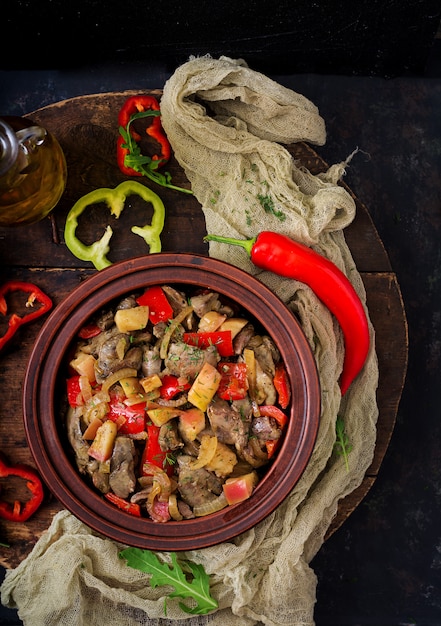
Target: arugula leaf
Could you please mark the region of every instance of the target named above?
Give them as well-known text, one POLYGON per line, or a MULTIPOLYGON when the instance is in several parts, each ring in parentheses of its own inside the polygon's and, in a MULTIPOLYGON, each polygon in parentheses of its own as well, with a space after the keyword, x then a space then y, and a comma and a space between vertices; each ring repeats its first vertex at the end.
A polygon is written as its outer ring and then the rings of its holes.
POLYGON ((336 425, 336 440, 334 446, 336 453, 344 458, 347 471, 349 471, 348 455, 352 449, 352 445, 350 444, 349 439, 345 431, 345 426, 343 418, 341 416, 337 416, 336 425))
POLYGON ((161 562, 153 551, 136 548, 128 548, 120 551, 120 557, 127 559, 127 565, 135 569, 151 574, 150 584, 152 588, 164 585, 172 586, 175 590, 167 595, 171 597, 192 598, 197 605, 192 608, 181 602, 179 604, 180 608, 187 613, 195 615, 203 615, 217 608, 219 603, 210 595, 209 578, 203 566, 190 561, 185 561, 184 566, 179 563, 175 552, 170 553, 172 563, 161 562), (192 574, 192 579, 188 580, 185 574, 185 570, 192 574))

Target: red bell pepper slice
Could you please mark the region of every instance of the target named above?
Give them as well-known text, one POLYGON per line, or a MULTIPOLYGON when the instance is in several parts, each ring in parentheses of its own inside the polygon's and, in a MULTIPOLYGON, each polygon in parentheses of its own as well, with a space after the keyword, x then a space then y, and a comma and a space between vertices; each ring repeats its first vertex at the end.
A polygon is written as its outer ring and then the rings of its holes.
POLYGON ((144 469, 144 463, 150 463, 165 471, 169 476, 173 474, 173 467, 167 460, 170 451, 163 451, 160 446, 159 441, 159 436, 160 428, 152 423, 147 423, 147 433, 148 435, 142 456, 140 470, 142 476, 149 475, 144 469))
POLYGON ((36 511, 42 503, 44 494, 42 482, 35 470, 23 464, 19 464, 11 466, 7 465, 0 457, 0 478, 18 477, 26 481, 26 486, 31 494, 31 498, 24 503, 16 500, 12 503, 0 500, 0 517, 8 521, 23 522, 30 518, 36 511))
POLYGON ((142 402, 132 405, 126 405, 118 394, 114 394, 110 394, 109 411, 107 418, 115 422, 119 425, 118 432, 120 434, 138 434, 144 432, 146 428, 146 403, 142 402))
POLYGON ((78 331, 78 336, 82 339, 90 339, 101 334, 102 330, 96 324, 90 323, 81 328, 79 332, 78 331))
POLYGON ((286 409, 289 404, 291 397, 291 393, 290 386, 286 370, 284 365, 281 361, 276 365, 275 374, 273 380, 274 386, 278 394, 278 402, 282 409, 286 409))
POLYGON ((273 405, 260 405, 259 408, 260 415, 269 417, 275 419, 279 427, 283 429, 286 424, 288 419, 286 414, 282 410, 277 407, 273 405))
POLYGON ((267 440, 265 443, 268 459, 272 458, 274 455, 280 444, 280 439, 275 439, 277 440, 267 440))
POLYGON ((66 383, 67 387, 67 396, 68 402, 71 407, 75 407, 84 405, 84 400, 82 395, 82 391, 80 385, 80 375, 75 375, 67 379, 66 383))
POLYGON ((153 325, 159 323, 157 322, 167 321, 173 318, 174 314, 173 310, 162 287, 158 286, 154 286, 149 288, 140 296, 136 300, 137 304, 141 306, 149 306, 149 318, 153 325))
POLYGON ((5 296, 8 293, 19 291, 30 294, 26 302, 26 307, 34 307, 35 301, 41 305, 29 314, 21 316, 16 313, 12 313, 8 323, 8 327, 6 332, 0 339, 0 351, 4 346, 14 335, 20 326, 30 322, 41 316, 52 308, 52 300, 42 291, 35 285, 31 283, 22 281, 11 280, 3 284, 0 288, 0 313, 6 316, 8 308, 5 296))
POLYGON ((229 357, 234 355, 231 331, 202 332, 187 332, 183 334, 183 341, 189 345, 196 346, 202 349, 205 349, 213 344, 216 347, 220 355, 224 357, 229 357))
POLYGON ((128 513, 137 517, 141 517, 141 510, 139 504, 129 502, 123 498, 117 495, 112 492, 107 492, 109 493, 104 494, 106 499, 120 509, 128 513))
POLYGON ((162 379, 162 385, 160 388, 160 397, 167 400, 171 400, 177 395, 182 392, 190 389, 191 385, 189 381, 177 377, 173 375, 164 375, 162 379))
POLYGON ((218 370, 221 374, 221 378, 217 393, 220 398, 230 401, 242 399, 246 397, 248 391, 247 372, 247 367, 245 363, 240 362, 238 363, 220 363, 218 366, 218 370))

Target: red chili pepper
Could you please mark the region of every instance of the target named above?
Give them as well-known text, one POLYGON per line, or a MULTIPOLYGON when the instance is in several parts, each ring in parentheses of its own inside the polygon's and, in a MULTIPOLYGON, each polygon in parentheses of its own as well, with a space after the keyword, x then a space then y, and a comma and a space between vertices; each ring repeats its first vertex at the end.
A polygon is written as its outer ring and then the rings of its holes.
POLYGON ((174 314, 171 306, 162 287, 158 286, 154 286, 147 289, 141 296, 136 299, 137 304, 141 306, 149 306, 149 318, 153 325, 158 323, 158 322, 171 320, 174 314))
POLYGON ((0 457, 0 478, 17 477, 26 481, 26 486, 32 497, 23 503, 17 500, 12 503, 4 501, 0 501, 0 517, 9 521, 24 522, 34 514, 41 504, 43 499, 44 493, 42 483, 37 473, 31 468, 23 464, 19 464, 11 466, 7 465, 0 457))
POLYGON ((276 366, 273 381, 274 386, 278 394, 278 402, 283 409, 287 408, 290 401, 291 394, 289 381, 285 367, 283 363, 279 362, 276 366))
POLYGON ((52 308, 52 300, 34 284, 27 282, 12 280, 3 284, 0 288, 0 313, 6 316, 8 309, 7 303, 5 297, 7 293, 18 291, 30 294, 26 302, 26 307, 33 307, 35 302, 41 305, 31 313, 21 316, 16 313, 12 313, 8 323, 8 328, 5 334, 0 339, 0 351, 4 346, 13 336, 17 331, 19 327, 32 321, 41 316, 52 308))
POLYGON ((246 397, 248 388, 247 379, 247 367, 245 363, 224 363, 226 362, 218 364, 218 370, 222 376, 216 393, 221 398, 230 401, 239 400, 246 397))
POLYGON ((105 493, 105 498, 120 509, 128 513, 137 517, 141 517, 141 510, 139 504, 129 502, 123 498, 117 495, 112 492, 105 493))
POLYGON ((183 334, 183 341, 189 345, 196 346, 204 350, 213 344, 217 349, 219 354, 224 357, 234 356, 234 350, 232 340, 232 335, 230 330, 225 331, 205 332, 187 332, 183 334))
POLYGON ((173 399, 178 394, 191 388, 190 382, 185 379, 180 378, 173 375, 167 375, 162 376, 162 385, 160 388, 160 397, 164 399, 169 400, 173 399))
POLYGON ((120 170, 125 174, 129 176, 142 176, 143 172, 126 164, 135 157, 141 163, 155 170, 168 162, 171 152, 171 148, 168 140, 162 129, 160 117, 160 106, 155 96, 137 95, 128 98, 121 109, 118 116, 118 122, 120 129, 117 146, 117 160, 120 170), (131 123, 136 119, 147 116, 152 117, 152 121, 145 132, 160 144, 161 150, 160 155, 153 155, 152 157, 142 156, 140 150, 135 150, 135 146, 130 142, 129 134, 136 144, 141 140, 141 136, 130 128, 131 123))
POLYGON ((343 370, 340 381, 341 394, 344 395, 353 381, 360 372, 366 360, 370 343, 368 323, 363 305, 350 281, 335 264, 305 245, 294 241, 285 235, 264 230, 255 238, 248 240, 241 240, 211 235, 205 237, 205 241, 215 241, 242 246, 248 253, 253 263, 258 267, 276 274, 301 281, 309 286, 337 319, 343 332, 345 344, 345 356, 343 370))

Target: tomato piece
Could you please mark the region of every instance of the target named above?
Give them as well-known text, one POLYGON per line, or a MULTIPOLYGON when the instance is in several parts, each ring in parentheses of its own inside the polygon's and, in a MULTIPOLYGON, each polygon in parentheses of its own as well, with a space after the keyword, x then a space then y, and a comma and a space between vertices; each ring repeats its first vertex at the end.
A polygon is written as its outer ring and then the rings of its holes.
POLYGON ((283 363, 279 362, 276 366, 275 374, 273 379, 273 383, 276 390, 278 394, 278 402, 283 409, 287 408, 291 397, 291 393, 290 386, 286 370, 283 363))
POLYGON ((67 396, 69 404, 72 407, 80 406, 84 405, 84 400, 82 394, 80 383, 80 375, 76 375, 67 379, 66 383, 67 385, 67 396))
POLYGON ((275 419, 279 426, 279 427, 283 429, 287 422, 287 415, 277 407, 272 405, 259 405, 259 411, 262 416, 266 416, 275 419))
POLYGON ((120 509, 128 513, 137 517, 141 517, 141 510, 139 504, 129 502, 122 498, 123 497, 118 496, 112 492, 104 494, 106 499, 116 506, 120 509))
POLYGON ((144 470, 144 464, 147 462, 153 464, 166 472, 170 476, 173 472, 173 466, 168 463, 167 456, 171 451, 163 451, 160 446, 159 441, 159 435, 160 427, 150 423, 147 423, 147 435, 148 435, 142 456, 140 470, 141 475, 149 475, 144 470))
POLYGON ((169 400, 173 398, 180 393, 189 389, 190 389, 191 385, 186 379, 179 378, 173 375, 165 375, 162 379, 162 385, 160 389, 160 397, 164 399, 169 400))
POLYGON ((79 332, 78 331, 78 336, 83 339, 89 339, 101 334, 101 330, 96 324, 90 323, 81 328, 79 332))
POLYGON ((117 394, 111 394, 109 405, 109 412, 107 418, 115 422, 119 425, 118 434, 138 434, 145 431, 146 421, 146 403, 144 402, 138 403, 130 406, 125 404, 117 394))
POLYGON ((183 334, 183 341, 189 345, 195 346, 200 348, 205 349, 212 345, 216 347, 220 355, 224 357, 229 357, 234 355, 234 352, 232 340, 232 334, 230 330, 225 331, 205 332, 188 332, 183 334))
POLYGON ((246 397, 248 391, 247 368, 246 363, 224 363, 226 362, 218 364, 218 370, 221 374, 221 378, 217 393, 220 398, 230 401, 242 399, 246 397))
POLYGON ((174 313, 163 289, 159 286, 154 286, 147 289, 141 296, 136 299, 137 304, 141 306, 149 306, 149 318, 153 325, 163 321, 168 321, 174 317, 174 313))

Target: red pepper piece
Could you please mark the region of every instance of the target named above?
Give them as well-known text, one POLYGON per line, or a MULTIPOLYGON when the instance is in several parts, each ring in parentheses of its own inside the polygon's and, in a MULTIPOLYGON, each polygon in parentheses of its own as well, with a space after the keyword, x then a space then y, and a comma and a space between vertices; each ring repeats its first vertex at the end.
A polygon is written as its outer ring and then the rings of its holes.
POLYGON ((245 363, 220 363, 218 366, 218 370, 222 376, 216 393, 221 398, 228 401, 240 400, 246 397, 248 389, 247 376, 247 367, 245 363))
POLYGON ((183 334, 183 341, 189 345, 196 346, 204 350, 213 344, 217 349, 220 356, 227 357, 234 355, 231 330, 226 331, 204 332, 187 332, 183 334))
POLYGON ((273 380, 274 386, 278 394, 278 402, 283 409, 287 408, 288 404, 289 404, 291 395, 290 386, 286 370, 283 363, 279 362, 276 366, 275 373, 273 380))
POLYGON ((121 399, 117 394, 111 394, 110 398, 108 418, 119 424, 118 433, 122 435, 125 434, 138 434, 145 431, 146 419, 146 403, 143 402, 128 406, 121 399))
POLYGON ((369 329, 366 315, 363 305, 351 283, 342 271, 332 262, 305 245, 295 241, 284 235, 269 231, 263 231, 253 239, 241 240, 211 235, 205 237, 205 241, 216 241, 241 246, 247 251, 254 265, 260 268, 288 278, 296 279, 308 285, 336 318, 342 330, 345 344, 345 356, 340 385, 342 396, 346 393, 351 384, 363 367, 368 354, 370 343, 369 329))
POLYGON ((26 486, 31 494, 31 498, 23 503, 17 500, 12 503, 4 501, 0 501, 0 517, 10 521, 23 522, 30 518, 36 511, 42 503, 44 494, 42 483, 37 473, 31 468, 23 464, 8 466, 0 457, 0 478, 14 477, 18 477, 26 481, 26 486))
POLYGON ((259 411, 262 416, 266 416, 275 419, 279 427, 282 429, 284 428, 287 422, 287 415, 277 407, 273 405, 259 405, 259 411))
POLYGON ((167 321, 173 318, 174 314, 173 310, 162 287, 158 286, 154 286, 147 289, 141 296, 136 299, 137 304, 141 306, 149 306, 149 318, 153 325, 163 321, 167 321))
POLYGON ((267 440, 265 443, 268 459, 269 459, 274 456, 274 455, 280 444, 280 439, 275 439, 277 440, 267 440))
POLYGON ((81 406, 84 405, 84 401, 80 384, 80 375, 74 375, 67 379, 66 383, 67 387, 67 394, 68 402, 71 407, 81 406))
POLYGON ((159 441, 159 435, 160 427, 148 422, 147 427, 147 431, 148 437, 144 449, 141 461, 140 471, 143 476, 148 475, 148 472, 144 471, 144 463, 150 463, 158 467, 163 470, 170 476, 173 472, 173 466, 168 463, 167 456, 171 451, 163 451, 160 446, 159 441))
POLYGON ((105 498, 120 509, 128 513, 137 517, 141 517, 141 510, 139 504, 129 502, 123 498, 117 495, 112 492, 105 493, 105 498))
POLYGON ((79 332, 78 331, 78 336, 83 339, 90 339, 101 334, 102 331, 96 324, 90 323, 81 328, 79 332))
POLYGON ((18 291, 30 294, 26 302, 26 307, 33 307, 35 302, 37 302, 42 305, 27 315, 21 316, 16 313, 12 313, 8 323, 8 328, 5 334, 0 339, 0 351, 4 346, 14 335, 20 326, 28 323, 41 316, 52 308, 52 300, 34 284, 27 282, 11 280, 3 284, 0 288, 0 313, 6 316, 8 309, 7 303, 5 297, 7 293, 18 291))
POLYGON ((169 374, 163 376, 162 381, 162 385, 160 388, 160 397, 167 400, 171 400, 177 395, 182 392, 190 389, 191 385, 189 381, 177 377, 173 375, 167 375, 169 374))
POLYGON ((146 157, 144 165, 148 162, 150 168, 154 170, 162 166, 169 161, 171 152, 171 148, 168 140, 162 129, 160 117, 160 106, 155 96, 137 95, 128 98, 121 109, 118 116, 118 122, 120 129, 120 133, 117 144, 117 160, 120 170, 125 174, 129 176, 142 176, 143 172, 126 164, 126 157, 133 156, 134 151, 128 147, 128 137, 121 133, 121 128, 132 137, 137 144, 141 138, 139 134, 130 129, 131 122, 139 117, 148 116, 143 114, 150 111, 149 116, 152 115, 152 121, 146 130, 147 134, 157 141, 161 148, 161 154, 150 157, 146 157))

